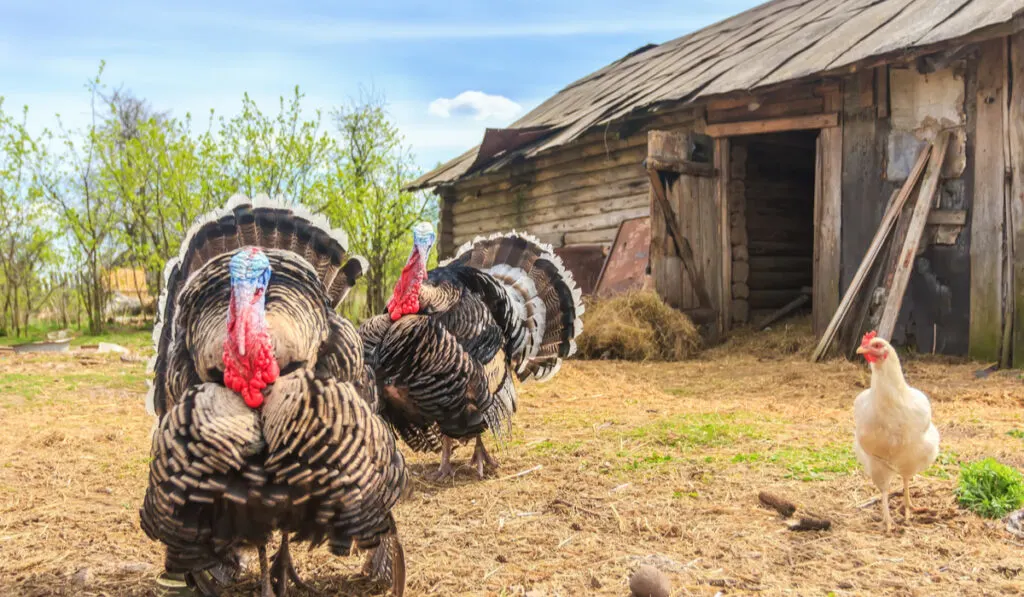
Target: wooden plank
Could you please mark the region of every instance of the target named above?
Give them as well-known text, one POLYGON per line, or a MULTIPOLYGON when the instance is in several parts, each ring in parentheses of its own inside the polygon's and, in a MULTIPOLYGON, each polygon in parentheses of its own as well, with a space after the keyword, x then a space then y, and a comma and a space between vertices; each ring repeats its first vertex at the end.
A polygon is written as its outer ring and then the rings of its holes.
POLYGON ((823 114, 731 123, 713 124, 707 126, 707 134, 712 137, 726 137, 803 130, 824 129, 838 127, 839 123, 839 115, 837 111, 823 114))
POLYGON ((711 308, 711 302, 703 276, 702 272, 697 269, 692 248, 687 238, 682 235, 678 227, 678 218, 666 196, 666 192, 659 173, 654 170, 648 170, 652 189, 657 204, 660 208, 668 230, 670 239, 677 255, 681 258, 686 271, 702 308, 711 308))
POLYGON ((1012 351, 1012 363, 1015 368, 1024 368, 1024 257, 1018 255, 1024 248, 1024 34, 1016 34, 1010 38, 1010 66, 1009 71, 1012 83, 1011 96, 1009 107, 1008 128, 1011 172, 1009 197, 1010 219, 1006 224, 1012 252, 1009 261, 1013 264, 1011 301, 1013 310, 1012 351))
POLYGON ((812 356, 812 361, 819 361, 828 353, 839 329, 843 324, 854 302, 859 298, 862 286, 885 243, 924 169, 930 154, 931 146, 927 145, 922 150, 905 184, 898 190, 894 192, 882 221, 877 230, 840 304, 824 332, 812 356))
POLYGON ((648 157, 643 162, 643 167, 647 169, 651 169, 663 172, 669 172, 679 174, 685 174, 693 176, 708 177, 714 177, 716 174, 716 167, 712 164, 697 163, 681 159, 671 159, 648 157))
POLYGON ((708 110, 707 119, 709 123, 715 124, 733 122, 819 114, 823 111, 823 98, 814 96, 802 98, 793 93, 793 96, 773 101, 767 99, 762 101, 752 97, 748 98, 746 103, 738 107, 722 110, 708 110))
MULTIPOLYGON (((819 165, 815 180, 814 233, 814 257, 812 323, 815 335, 822 333, 839 304, 841 265, 842 176, 843 166, 843 130, 839 127, 823 129, 819 135, 817 152, 819 165)), ((836 95, 826 99, 826 109, 838 109, 839 99, 836 95)))
POLYGON ((928 215, 933 205, 935 196, 938 190, 941 169, 951 136, 949 131, 942 131, 937 137, 929 157, 929 164, 912 215, 904 244, 900 252, 891 287, 888 293, 878 328, 878 336, 890 340, 897 321, 916 255, 925 227, 928 215))
POLYGON ((973 197, 971 227, 970 310, 969 355, 979 360, 994 361, 999 359, 1002 329, 1003 239, 1005 165, 1003 155, 1004 132, 1003 109, 1006 99, 1004 92, 1005 44, 1001 39, 981 45, 981 54, 976 62, 978 66, 973 197))
POLYGON ((882 119, 888 118, 890 113, 889 74, 889 66, 875 67, 874 73, 875 77, 874 85, 876 114, 877 118, 882 119))
POLYGON ((938 225, 961 226, 965 225, 967 221, 967 210, 935 210, 930 213, 927 222, 928 225, 938 225))
POLYGON ((774 323, 785 317, 810 301, 811 297, 809 293, 802 293, 801 295, 786 305, 782 307, 766 317, 758 324, 758 328, 761 332, 774 323))
POLYGON ((728 186, 730 175, 730 143, 728 139, 716 139, 714 145, 714 166, 718 173, 715 196, 716 208, 718 212, 718 234, 720 243, 721 275, 721 287, 719 298, 722 308, 719 309, 719 324, 724 333, 728 331, 731 325, 731 316, 729 310, 725 306, 731 304, 732 296, 732 250, 730 236, 731 219, 728 198, 728 186))

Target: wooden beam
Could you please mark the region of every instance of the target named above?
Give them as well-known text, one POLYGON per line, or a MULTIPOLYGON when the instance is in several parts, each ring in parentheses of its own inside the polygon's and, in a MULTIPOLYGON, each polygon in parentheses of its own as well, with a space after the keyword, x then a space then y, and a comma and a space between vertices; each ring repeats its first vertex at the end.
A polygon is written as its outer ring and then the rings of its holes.
POLYGON ((688 241, 680 232, 678 226, 678 220, 674 211, 666 196, 665 189, 661 179, 661 175, 655 170, 647 170, 656 202, 660 207, 664 217, 669 234, 676 252, 682 260, 701 307, 707 309, 711 309, 711 301, 706 288, 702 273, 697 269, 691 247, 688 241))
POLYGON ((1005 43, 1002 39, 984 43, 978 61, 977 82, 975 146, 972 206, 971 212, 969 354, 976 359, 990 362, 999 360, 1002 334, 1003 249, 1004 193, 1005 164, 1003 154, 1004 133, 1003 112, 1006 99, 1004 92, 1005 43))
POLYGON ((927 145, 922 150, 904 185, 892 195, 887 209, 867 251, 858 268, 840 304, 822 336, 812 356, 812 361, 819 361, 828 353, 837 333, 845 321, 855 300, 859 298, 862 286, 893 229, 896 222, 927 164, 932 146, 927 145))
POLYGON ((719 214, 718 221, 718 229, 721 248, 721 285, 720 298, 722 307, 719 311, 719 324, 724 334, 731 328, 731 311, 726 306, 731 305, 732 297, 732 251, 730 235, 731 220, 728 199, 728 187, 730 171, 730 141, 726 138, 715 139, 714 148, 714 164, 718 174, 715 197, 716 205, 719 214))
POLYGON ((904 244, 900 252, 893 278, 892 285, 888 292, 878 328, 878 335, 887 340, 891 339, 903 302, 903 300, 919 245, 923 235, 928 215, 932 207, 938 189, 941 170, 951 136, 950 131, 941 131, 934 141, 926 173, 912 213, 904 244))
POLYGON ((1024 368, 1024 258, 1017 257, 1017 249, 1024 251, 1024 166, 1024 84, 1024 34, 1016 34, 1010 38, 1010 75, 1012 83, 1011 98, 1009 105, 1008 131, 1010 146, 1010 164, 1016 166, 1011 168, 1010 191, 1008 198, 1010 206, 1010 221, 1006 224, 1012 252, 1009 256, 1013 266, 1012 293, 1008 299, 1012 302, 1013 314, 1012 363, 1015 368, 1024 368))
MULTIPOLYGON (((817 163, 815 185, 813 256, 813 277, 812 326, 815 334, 820 336, 838 307, 840 298, 841 249, 842 187, 843 153, 843 131, 841 127, 822 129, 817 142, 817 163)), ((841 105, 841 95, 837 92, 826 96, 826 110, 838 110, 841 105)))
POLYGON ((741 122, 714 124, 707 125, 706 133, 710 136, 715 138, 802 130, 810 130, 834 128, 839 126, 839 112, 830 112, 823 114, 741 122))
POLYGON ((934 210, 929 214, 927 224, 932 225, 959 226, 966 225, 967 219, 967 210, 934 210))
POLYGON ((663 172, 669 172, 679 174, 684 174, 703 177, 714 177, 716 174, 716 169, 714 165, 710 163, 701 163, 688 161, 676 158, 672 159, 649 157, 643 160, 643 166, 647 169, 651 169, 663 172))

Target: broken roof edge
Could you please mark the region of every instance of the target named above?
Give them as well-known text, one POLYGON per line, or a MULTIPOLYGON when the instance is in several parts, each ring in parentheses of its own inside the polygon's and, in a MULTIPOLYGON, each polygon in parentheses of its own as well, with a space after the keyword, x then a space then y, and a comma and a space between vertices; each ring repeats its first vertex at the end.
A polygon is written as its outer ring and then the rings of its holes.
MULTIPOLYGON (((643 115, 653 115, 671 106, 675 109, 683 109, 690 106, 696 107, 717 100, 767 93, 792 86, 827 81, 879 66, 909 62, 947 47, 962 44, 974 44, 1024 31, 1024 8, 1014 12, 1010 19, 988 25, 958 36, 918 46, 909 46, 865 57, 859 60, 771 84, 702 96, 697 89, 677 99, 662 99, 646 104, 637 104, 628 111, 609 119, 600 118, 592 124, 538 153, 522 157, 530 148, 545 143, 546 137, 514 151, 512 156, 500 158, 497 162, 474 171, 469 168, 467 162, 483 145, 478 145, 418 178, 406 186, 405 190, 420 190, 438 187, 446 187, 501 170, 496 165, 506 166, 516 158, 535 159, 552 151, 566 147, 581 137, 602 127, 643 115), (462 166, 462 172, 447 178, 443 175, 462 166)), ((611 66, 609 65, 571 84, 544 103, 581 81, 611 66)), ((576 121, 571 121, 551 130, 570 128, 576 121)), ((628 56, 611 63, 619 63, 628 56)), ((519 120, 527 120, 529 114, 519 120)), ((536 128, 527 126, 522 129, 536 128)))

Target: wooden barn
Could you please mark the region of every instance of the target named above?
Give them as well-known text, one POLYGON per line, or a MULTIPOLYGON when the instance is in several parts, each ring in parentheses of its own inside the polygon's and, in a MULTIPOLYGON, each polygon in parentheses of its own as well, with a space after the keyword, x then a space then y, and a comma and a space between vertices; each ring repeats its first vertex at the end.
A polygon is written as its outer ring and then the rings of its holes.
POLYGON ((666 301, 702 320, 711 336, 725 334, 732 326, 758 322, 781 307, 807 302, 822 349, 850 351, 853 339, 869 327, 917 351, 972 356, 992 362, 1024 362, 1024 261, 1015 252, 1024 242, 1024 76, 1024 0, 776 0, 662 45, 647 45, 568 86, 508 128, 487 131, 479 146, 417 179, 409 188, 432 189, 441 197, 441 255, 477 235, 514 228, 531 232, 557 248, 590 292, 623 223, 644 220, 649 227, 649 266, 655 287, 666 301))

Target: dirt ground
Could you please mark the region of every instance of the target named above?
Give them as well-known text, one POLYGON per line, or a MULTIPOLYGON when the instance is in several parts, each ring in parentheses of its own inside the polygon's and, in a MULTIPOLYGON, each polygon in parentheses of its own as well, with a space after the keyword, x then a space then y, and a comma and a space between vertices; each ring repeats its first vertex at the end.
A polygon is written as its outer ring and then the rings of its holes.
MULTIPOLYGON (((482 483, 464 466, 454 481, 439 486, 422 480, 422 473, 436 466, 438 456, 406 455, 415 474, 413 495, 396 510, 409 564, 408 595, 628 595, 628 572, 643 561, 667 572, 675 595, 994 595, 1024 593, 1024 544, 1004 531, 1002 525, 957 509, 953 496, 960 463, 987 456, 1024 468, 1024 442, 1015 431, 1024 430, 1024 387, 1017 372, 999 372, 980 380, 974 374, 981 364, 934 357, 903 358, 908 381, 930 395, 943 446, 939 463, 914 483, 912 496, 933 511, 906 524, 893 499, 894 535, 883 537, 878 505, 861 506, 877 495, 858 467, 851 450, 853 398, 870 380, 865 364, 841 361, 812 365, 806 359, 810 345, 805 324, 760 334, 743 335, 686 363, 569 362, 552 382, 523 386, 513 441, 494 453, 502 466, 482 483), (832 520, 829 531, 793 533, 779 516, 757 505, 762 489, 786 496, 807 512, 832 520)), ((0 595, 155 595, 163 552, 139 530, 137 510, 145 489, 151 420, 143 409, 144 363, 124 363, 116 356, 0 356, 0 595)), ((362 556, 343 558, 298 549, 299 572, 322 595, 360 595, 368 589, 358 578, 362 556)), ((255 577, 250 573, 229 595, 256 595, 255 577)), ((465 465, 472 449, 457 450, 456 461, 465 465)))

